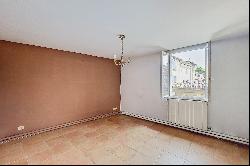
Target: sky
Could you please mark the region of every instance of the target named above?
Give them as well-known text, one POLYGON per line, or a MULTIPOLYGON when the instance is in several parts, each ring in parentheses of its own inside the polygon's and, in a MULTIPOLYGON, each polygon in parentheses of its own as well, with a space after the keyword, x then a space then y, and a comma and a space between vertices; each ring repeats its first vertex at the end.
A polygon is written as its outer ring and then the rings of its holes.
POLYGON ((173 54, 173 56, 180 58, 186 61, 188 61, 188 60, 195 63, 196 64, 201 67, 205 68, 205 56, 206 58, 205 48, 201 49, 195 50, 183 52, 173 54))

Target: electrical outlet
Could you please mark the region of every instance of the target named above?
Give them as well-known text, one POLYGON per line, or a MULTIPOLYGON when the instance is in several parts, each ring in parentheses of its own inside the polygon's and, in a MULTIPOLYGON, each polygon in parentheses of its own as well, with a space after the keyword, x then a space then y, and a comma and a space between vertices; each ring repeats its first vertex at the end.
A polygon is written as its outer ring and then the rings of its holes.
POLYGON ((117 110, 117 107, 113 107, 113 111, 117 110))
POLYGON ((24 126, 18 126, 17 129, 19 131, 24 130, 24 126))

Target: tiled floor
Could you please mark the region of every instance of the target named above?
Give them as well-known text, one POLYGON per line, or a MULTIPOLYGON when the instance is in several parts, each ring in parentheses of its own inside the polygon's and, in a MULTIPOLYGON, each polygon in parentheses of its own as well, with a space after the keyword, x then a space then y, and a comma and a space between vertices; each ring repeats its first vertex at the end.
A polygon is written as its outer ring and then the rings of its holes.
POLYGON ((82 124, 35 136, 17 141, 7 143, 0 146, 0 164, 188 164, 249 164, 249 147, 211 138, 204 136, 146 121, 125 116, 119 115, 82 124))

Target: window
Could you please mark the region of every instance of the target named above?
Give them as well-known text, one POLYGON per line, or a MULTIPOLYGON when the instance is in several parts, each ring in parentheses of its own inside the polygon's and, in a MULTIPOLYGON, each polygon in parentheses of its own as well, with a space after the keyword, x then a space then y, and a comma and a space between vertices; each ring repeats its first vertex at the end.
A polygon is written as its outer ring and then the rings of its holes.
POLYGON ((199 45, 186 47, 184 48, 176 49, 165 52, 163 52, 162 57, 162 96, 165 98, 191 99, 198 100, 208 100, 208 68, 209 44, 205 43, 199 45))

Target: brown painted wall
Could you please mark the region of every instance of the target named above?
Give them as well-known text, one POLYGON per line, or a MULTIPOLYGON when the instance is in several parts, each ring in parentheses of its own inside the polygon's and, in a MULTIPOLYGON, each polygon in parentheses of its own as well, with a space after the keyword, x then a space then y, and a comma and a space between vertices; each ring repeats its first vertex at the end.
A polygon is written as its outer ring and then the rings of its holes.
POLYGON ((100 114, 111 112, 113 107, 119 108, 120 104, 120 69, 115 65, 111 59, 100 58, 92 56, 68 52, 45 48, 3 41, 0 41, 0 138, 12 135, 18 133, 17 126, 23 125, 25 128, 24 132, 51 126, 100 114))

